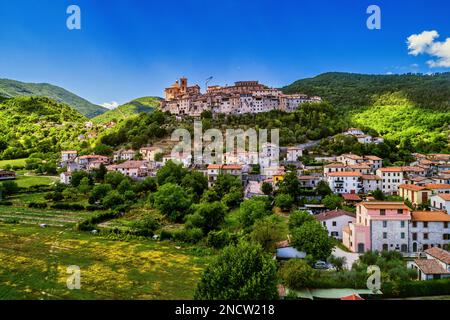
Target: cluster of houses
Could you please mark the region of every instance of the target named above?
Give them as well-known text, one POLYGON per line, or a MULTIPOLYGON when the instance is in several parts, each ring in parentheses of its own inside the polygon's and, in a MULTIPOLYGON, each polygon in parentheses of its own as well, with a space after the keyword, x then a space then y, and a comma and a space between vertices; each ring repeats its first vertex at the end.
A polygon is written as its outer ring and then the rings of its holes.
POLYGON ((220 86, 216 85, 207 87, 207 93, 201 94, 199 85, 188 86, 188 78, 182 78, 174 83, 171 87, 165 89, 165 99, 162 103, 161 108, 163 110, 179 116, 189 116, 198 117, 205 111, 209 111, 215 114, 221 113, 226 114, 239 114, 267 112, 273 110, 280 110, 288 112, 292 112, 296 110, 300 104, 307 102, 321 102, 322 98, 314 96, 310 97, 303 94, 297 94, 289 95, 283 94, 281 90, 274 88, 270 88, 256 81, 241 81, 237 82, 232 86, 220 86))
POLYGON ((384 138, 380 137, 374 137, 368 134, 364 133, 365 132, 358 128, 350 128, 343 134, 355 137, 359 143, 364 144, 379 144, 383 142, 384 142, 384 138))

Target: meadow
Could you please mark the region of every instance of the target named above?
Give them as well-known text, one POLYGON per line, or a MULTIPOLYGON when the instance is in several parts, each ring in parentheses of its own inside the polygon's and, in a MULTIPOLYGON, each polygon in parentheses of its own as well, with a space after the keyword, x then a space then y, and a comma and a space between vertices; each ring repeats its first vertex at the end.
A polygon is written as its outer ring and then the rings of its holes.
POLYGON ((213 252, 207 249, 200 249, 187 246, 178 247, 175 243, 149 240, 135 240, 127 241, 111 240, 87 233, 77 232, 70 229, 53 227, 42 229, 35 225, 17 224, 5 224, 0 222, 0 295, 0 300, 5 299, 118 299, 191 299, 202 271, 210 260, 213 252), (81 270, 81 290, 71 290, 67 289, 67 266, 79 266, 81 270))

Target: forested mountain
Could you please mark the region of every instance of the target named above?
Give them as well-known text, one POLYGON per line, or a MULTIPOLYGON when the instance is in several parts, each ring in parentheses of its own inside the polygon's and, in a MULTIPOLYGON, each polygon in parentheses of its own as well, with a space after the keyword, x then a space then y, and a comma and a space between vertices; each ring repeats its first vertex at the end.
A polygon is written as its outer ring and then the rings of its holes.
POLYGON ((368 106, 372 105, 381 95, 392 93, 399 92, 414 105, 419 107, 430 108, 441 110, 450 110, 450 73, 444 73, 429 75, 410 74, 398 75, 370 75, 346 73, 325 73, 313 78, 299 80, 283 88, 284 93, 303 93, 320 96, 336 106, 348 106, 353 107, 368 106))
POLYGON ((78 135, 85 133, 84 124, 89 119, 67 105, 59 103, 49 98, 41 97, 17 97, 13 98, 0 100, 0 159, 12 159, 28 157, 31 153, 47 153, 58 152, 64 149, 72 149, 78 142, 78 135))
POLYGON ((58 102, 64 103, 72 107, 84 115, 90 118, 97 116, 107 111, 107 109, 97 105, 95 105, 88 101, 62 88, 52 85, 44 83, 40 84, 32 83, 25 83, 13 80, 5 79, 0 79, 0 96, 6 97, 29 96, 34 96, 47 97, 55 100, 58 102))
POLYGON ((116 108, 117 109, 110 110, 92 119, 95 123, 105 123, 114 120, 118 121, 125 120, 137 115, 142 112, 146 113, 150 113, 159 107, 162 99, 157 97, 142 97, 129 102, 116 108))

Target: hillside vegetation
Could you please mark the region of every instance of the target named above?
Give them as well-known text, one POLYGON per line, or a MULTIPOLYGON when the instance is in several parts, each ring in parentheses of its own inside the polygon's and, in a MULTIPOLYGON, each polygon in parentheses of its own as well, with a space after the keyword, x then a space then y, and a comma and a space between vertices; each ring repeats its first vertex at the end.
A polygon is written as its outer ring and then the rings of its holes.
POLYGON ((415 106, 443 110, 450 110, 450 73, 445 73, 430 75, 411 74, 397 75, 371 75, 344 73, 326 73, 313 78, 299 80, 283 88, 284 93, 296 93, 300 92, 312 95, 318 95, 330 102, 336 106, 367 106, 372 105, 377 100, 379 96, 389 93, 400 92, 415 106))
POLYGON ((162 98, 154 97, 143 97, 134 100, 118 107, 118 108, 108 111, 92 119, 96 123, 104 123, 114 121, 126 120, 139 114, 140 113, 150 113, 159 107, 162 98))
POLYGON ((0 159, 13 159, 24 158, 34 153, 47 153, 58 152, 62 149, 72 148, 78 141, 77 138, 79 134, 83 133, 84 127, 84 122, 89 121, 86 117, 67 105, 59 103, 51 99, 42 97, 17 97, 15 98, 7 99, 0 103, 0 159))
POLYGON ((406 151, 415 152, 450 152, 448 142, 450 118, 450 73, 430 75, 407 74, 403 75, 368 75, 344 73, 326 73, 310 79, 299 80, 282 89, 287 93, 302 92, 308 94, 318 95, 340 110, 341 116, 345 117, 351 126, 359 126, 367 130, 372 129, 406 151))
POLYGON ((91 118, 101 114, 107 111, 107 109, 97 105, 95 105, 88 101, 62 88, 52 85, 44 83, 43 84, 27 83, 6 79, 0 79, 0 96, 6 97, 8 98, 20 96, 32 96, 47 97, 68 105, 72 107, 84 115, 91 118))

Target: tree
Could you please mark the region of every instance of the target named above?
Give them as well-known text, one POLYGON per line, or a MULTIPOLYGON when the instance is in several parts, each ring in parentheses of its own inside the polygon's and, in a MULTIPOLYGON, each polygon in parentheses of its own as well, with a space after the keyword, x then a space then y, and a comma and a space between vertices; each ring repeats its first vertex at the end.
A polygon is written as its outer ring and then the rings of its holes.
POLYGON ((81 193, 86 194, 88 194, 90 190, 91 186, 90 187, 90 182, 89 178, 85 177, 80 181, 79 187, 78 185, 78 189, 81 193))
POLYGON ((117 187, 117 191, 122 194, 123 194, 128 191, 132 191, 133 186, 129 179, 125 178, 127 179, 123 179, 117 187))
POLYGON ((179 221, 183 218, 186 213, 187 209, 191 206, 192 202, 192 196, 185 190, 181 187, 175 184, 171 183, 167 183, 160 187, 153 195, 154 206, 163 214, 173 221, 179 221))
POLYGON ((220 198, 222 198, 233 189, 242 189, 242 185, 240 180, 237 177, 227 174, 223 175, 219 175, 213 187, 213 189, 217 194, 220 198))
POLYGON ((241 203, 240 208, 239 219, 241 223, 245 227, 249 227, 253 225, 255 221, 271 214, 270 208, 270 204, 266 197, 254 197, 241 203))
POLYGON ((344 270, 346 265, 346 257, 337 257, 333 255, 332 254, 329 258, 328 256, 327 262, 335 267, 338 272, 344 270))
POLYGON ((16 182, 12 181, 5 181, 1 184, 0 184, 2 191, 3 194, 7 196, 15 194, 19 192, 19 188, 16 182))
POLYGON ((201 197, 203 195, 204 191, 208 189, 208 181, 205 175, 200 172, 196 171, 192 171, 185 175, 181 183, 182 186, 191 190, 194 195, 196 201, 197 200, 198 201, 201 197))
POLYGON ((181 184, 182 181, 188 172, 185 168, 183 168, 182 164, 177 164, 171 160, 166 162, 166 163, 162 168, 158 170, 157 175, 156 174, 158 184, 161 186, 167 183, 181 184))
POLYGON ((265 182, 263 182, 261 189, 261 190, 264 194, 268 196, 272 195, 273 191, 273 187, 271 183, 265 182))
POLYGON ((112 186, 109 184, 99 184, 101 185, 97 185, 92 189, 91 194, 89 199, 89 203, 93 204, 99 201, 103 200, 103 199, 109 192, 113 190, 112 186))
POLYGON ((332 194, 323 198, 322 203, 327 208, 331 210, 343 208, 342 207, 344 201, 342 197, 338 195, 332 194))
POLYGON ((72 172, 71 179, 71 185, 76 188, 78 187, 83 179, 84 178, 89 178, 89 176, 87 172, 79 170, 76 170, 72 172))
POLYGON ((313 215, 306 211, 296 211, 292 213, 291 213, 289 217, 289 230, 291 231, 295 229, 296 228, 300 227, 306 222, 311 221, 315 221, 315 219, 313 215))
POLYGON ((288 194, 280 193, 275 198, 275 205, 284 211, 288 211, 292 208, 294 200, 293 200, 292 196, 288 194))
POLYGON ((291 171, 285 174, 283 181, 282 181, 278 183, 279 191, 281 193, 288 194, 292 197, 295 202, 300 194, 300 183, 298 179, 296 171, 291 171))
POLYGON ((222 253, 206 268, 198 285, 195 294, 194 299, 203 300, 269 300, 278 298, 277 285, 276 264, 272 257, 264 252, 261 246, 244 242, 234 246, 229 246, 223 249, 222 253))
POLYGON ((107 208, 111 208, 111 209, 121 205, 125 203, 125 199, 123 195, 122 195, 116 190, 111 190, 103 199, 102 204, 107 208))
POLYGON ((250 234, 250 239, 255 242, 261 245, 265 251, 270 252, 274 250, 277 242, 283 239, 282 231, 278 222, 270 217, 266 217, 256 221, 252 228, 252 232, 250 234))
POLYGON ((217 230, 224 221, 227 210, 226 206, 220 202, 215 202, 211 203, 202 203, 194 206, 194 214, 187 216, 186 227, 196 227, 201 228, 205 235, 212 230, 217 230))
POLYGON ((151 216, 144 216, 143 218, 139 220, 132 223, 131 226, 132 229, 134 234, 139 236, 143 236, 150 237, 154 235, 154 231, 156 231, 160 226, 159 222, 154 218, 151 216))
POLYGON ((233 187, 228 193, 223 196, 222 201, 227 207, 231 208, 235 208, 239 206, 242 201, 243 201, 244 195, 242 187, 233 187))
POLYGON ((102 163, 101 163, 99 168, 98 169, 94 169, 94 174, 95 180, 99 182, 103 182, 107 173, 108 173, 106 166, 102 163))
POLYGON ((73 200, 77 199, 78 195, 78 189, 73 187, 67 187, 62 193, 63 197, 68 200, 73 200))
POLYGON ((375 199, 381 201, 385 199, 385 195, 384 194, 381 190, 378 189, 374 191, 373 190, 372 194, 375 199))
POLYGON ((281 278, 287 287, 298 290, 309 286, 314 278, 315 271, 305 260, 299 259, 292 259, 287 261, 280 270, 279 274, 281 278))
POLYGON ((320 181, 317 186, 315 190, 318 195, 322 197, 324 197, 328 195, 332 194, 332 191, 327 182, 323 181, 320 181))
POLYGON ((305 252, 310 255, 316 260, 326 260, 330 256, 333 246, 334 246, 332 240, 329 238, 327 230, 317 221, 309 221, 304 223, 301 227, 297 228, 292 231, 292 235, 293 239, 292 242, 294 246, 299 250, 305 252))
POLYGON ((105 179, 105 183, 111 185, 113 189, 116 189, 122 181, 126 178, 122 173, 113 171, 106 174, 105 179))

